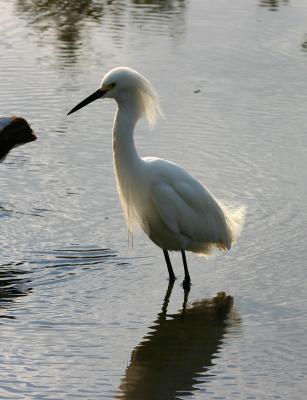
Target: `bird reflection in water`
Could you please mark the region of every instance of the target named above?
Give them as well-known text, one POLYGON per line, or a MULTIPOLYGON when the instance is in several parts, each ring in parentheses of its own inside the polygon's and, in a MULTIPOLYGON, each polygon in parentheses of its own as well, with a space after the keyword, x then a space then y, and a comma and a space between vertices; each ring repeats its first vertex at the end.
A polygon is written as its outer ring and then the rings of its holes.
POLYGON ((152 327, 150 332, 132 352, 130 364, 127 368, 125 376, 122 380, 120 387, 120 393, 116 399, 137 400, 151 400, 174 399, 178 396, 188 395, 197 389, 193 386, 200 381, 196 381, 200 374, 204 374, 213 364, 213 360, 220 351, 225 334, 232 323, 238 322, 238 317, 233 309, 233 297, 222 292, 210 299, 204 299, 187 306, 188 292, 185 292, 184 303, 181 311, 171 315, 167 315, 167 307, 173 286, 170 283, 165 297, 162 309, 152 327))

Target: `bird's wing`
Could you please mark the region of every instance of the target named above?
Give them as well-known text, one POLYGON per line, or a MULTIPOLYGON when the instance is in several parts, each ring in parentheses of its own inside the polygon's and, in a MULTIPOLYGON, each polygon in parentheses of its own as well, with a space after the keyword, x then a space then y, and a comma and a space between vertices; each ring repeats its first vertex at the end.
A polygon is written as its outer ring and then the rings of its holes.
POLYGON ((223 213, 212 195, 195 179, 180 168, 173 176, 162 177, 154 183, 151 192, 151 199, 161 219, 171 232, 176 233, 181 233, 193 240, 200 241, 216 242, 220 240, 221 227, 225 229, 225 222, 223 213), (176 174, 178 179, 174 179, 176 174))
POLYGON ((177 213, 175 210, 175 203, 176 205, 176 209, 179 209, 181 205, 181 200, 178 196, 172 189, 170 186, 163 183, 159 183, 153 187, 153 189, 151 192, 151 199, 153 206, 160 218, 170 231, 176 234, 180 233, 180 227, 178 223, 177 217, 177 213))

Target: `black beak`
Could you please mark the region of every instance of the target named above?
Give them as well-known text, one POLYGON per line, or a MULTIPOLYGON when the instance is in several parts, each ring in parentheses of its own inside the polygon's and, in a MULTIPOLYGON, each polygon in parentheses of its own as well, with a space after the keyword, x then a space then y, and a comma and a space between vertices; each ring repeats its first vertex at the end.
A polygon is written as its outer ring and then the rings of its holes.
POLYGON ((106 91, 99 89, 86 98, 78 104, 66 114, 69 115, 73 113, 87 105, 96 100, 104 96, 104 94, 108 91, 106 91))

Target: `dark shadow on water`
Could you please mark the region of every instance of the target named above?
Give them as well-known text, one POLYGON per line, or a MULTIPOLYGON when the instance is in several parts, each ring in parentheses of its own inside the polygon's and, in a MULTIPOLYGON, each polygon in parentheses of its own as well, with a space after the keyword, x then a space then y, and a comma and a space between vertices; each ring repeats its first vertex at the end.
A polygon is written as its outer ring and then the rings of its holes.
POLYGON ((31 280, 29 276, 29 272, 18 268, 19 263, 9 263, 0 265, 0 320, 4 318, 14 319, 14 317, 7 314, 7 310, 4 314, 3 309, 9 309, 13 304, 15 300, 19 297, 28 295, 32 290, 30 286, 31 280))
POLYGON ((305 34, 304 39, 301 45, 301 48, 303 52, 307 54, 307 34, 305 34))
POLYGON ((106 262, 117 263, 120 261, 117 256, 117 253, 108 248, 99 248, 92 246, 85 247, 87 246, 72 245, 67 248, 41 251, 36 254, 40 257, 32 263, 43 265, 46 268, 58 268, 62 269, 67 268, 73 269, 74 267, 79 266, 85 269, 98 264, 102 264, 106 262))
POLYGON ((131 0, 131 4, 132 3, 136 6, 146 6, 145 11, 149 11, 155 13, 161 13, 168 14, 178 13, 182 12, 185 9, 186 5, 186 0, 131 0))
POLYGON ((18 17, 27 21, 27 26, 34 29, 35 39, 42 47, 47 43, 54 45, 64 65, 75 63, 79 58, 81 51, 93 51, 84 49, 83 30, 91 30, 94 25, 104 25, 111 32, 111 36, 117 45, 125 37, 131 23, 129 19, 141 25, 151 23, 157 26, 157 31, 161 30, 161 25, 169 27, 171 17, 177 28, 171 29, 170 35, 175 36, 176 32, 183 28, 183 17, 186 6, 186 0, 108 0, 104 1, 92 0, 71 1, 53 0, 16 0, 15 11, 18 17))
POLYGON ((37 288, 45 287, 45 290, 54 285, 58 285, 64 282, 68 282, 81 270, 88 270, 101 267, 104 263, 119 265, 128 265, 127 260, 118 258, 117 253, 107 248, 99 248, 92 246, 75 246, 71 245, 63 249, 48 250, 31 253, 35 256, 25 260, 21 262, 10 262, 0 265, 0 319, 13 319, 15 318, 10 311, 23 307, 25 303, 16 304, 16 299, 31 293, 37 288), (24 268, 26 263, 27 269, 24 268))
POLYGON ((53 31, 60 46, 63 46, 62 53, 68 57, 75 58, 77 50, 82 45, 80 35, 85 23, 94 22, 98 23, 102 17, 106 3, 104 2, 92 0, 71 1, 53 0, 16 0, 16 9, 17 15, 28 20, 30 25, 36 28, 37 32, 43 36, 48 36, 53 31))
POLYGON ((17 210, 14 204, 12 204, 4 203, 6 204, 0 203, 0 219, 5 218, 11 217, 15 218, 19 216, 28 216, 39 217, 43 217, 45 213, 50 212, 54 212, 54 210, 33 207, 31 211, 26 212, 19 209, 17 210))
POLYGON ((190 395, 196 390, 195 385, 200 382, 200 374, 202 382, 211 377, 207 372, 214 363, 213 360, 222 349, 224 337, 229 327, 240 320, 233 311, 233 297, 224 293, 219 293, 211 299, 203 299, 187 306, 188 295, 186 292, 181 312, 174 314, 167 315, 167 306, 172 290, 172 285, 170 285, 167 292, 162 309, 149 332, 138 346, 133 350, 130 363, 120 386, 120 393, 117 398, 129 400, 145 400, 175 399, 179 396, 190 395))
POLYGON ((259 6, 267 8, 271 11, 277 11, 278 9, 281 5, 285 5, 289 3, 289 0, 260 0, 259 2, 259 6))
POLYGON ((47 288, 53 286, 66 283, 68 284, 71 279, 85 270, 90 270, 94 271, 96 268, 101 269, 104 264, 109 264, 118 265, 123 264, 125 260, 120 259, 117 255, 117 253, 108 248, 98 248, 94 246, 69 245, 65 248, 48 250, 42 250, 38 252, 34 252, 35 257, 28 262, 36 272, 36 285, 47 288))
POLYGON ((12 212, 12 210, 8 209, 7 206, 2 206, 4 205, 0 204, 0 219, 3 218, 9 217, 12 212))

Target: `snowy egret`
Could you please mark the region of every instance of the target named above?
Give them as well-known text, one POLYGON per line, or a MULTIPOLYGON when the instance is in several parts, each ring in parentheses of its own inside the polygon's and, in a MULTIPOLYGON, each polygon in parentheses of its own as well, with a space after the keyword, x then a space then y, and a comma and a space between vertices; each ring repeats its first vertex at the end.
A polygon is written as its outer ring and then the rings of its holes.
POLYGON ((26 120, 19 117, 14 116, 10 117, 0 117, 0 161, 3 161, 6 156, 9 152, 13 148, 35 140, 37 139, 31 128, 26 120))
POLYGON ((140 158, 136 150, 133 137, 135 125, 140 118, 145 117, 151 126, 155 124, 157 117, 160 113, 158 98, 152 85, 146 78, 136 71, 126 67, 119 67, 108 72, 103 78, 99 89, 75 106, 68 114, 69 115, 96 100, 102 98, 114 98, 118 105, 113 127, 113 156, 118 189, 122 206, 125 213, 129 231, 133 232, 135 225, 139 224, 152 241, 163 250, 170 281, 174 281, 175 277, 168 251, 181 251, 183 261, 185 276, 183 283, 185 288, 189 288, 190 280, 185 251, 189 251, 202 255, 208 255, 214 247, 228 251, 237 237, 244 219, 244 207, 235 208, 230 207, 217 200, 204 186, 181 167, 167 160, 151 157, 140 158))

